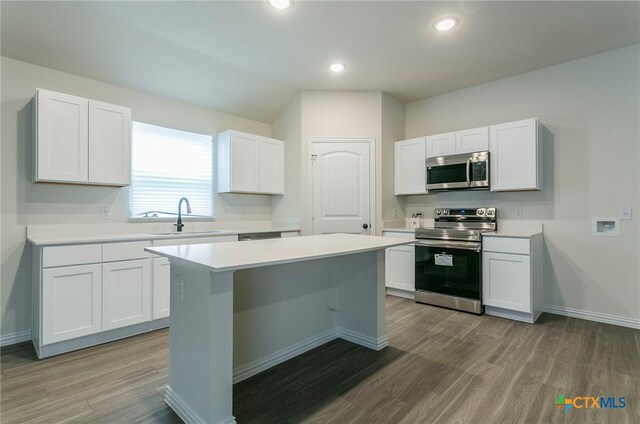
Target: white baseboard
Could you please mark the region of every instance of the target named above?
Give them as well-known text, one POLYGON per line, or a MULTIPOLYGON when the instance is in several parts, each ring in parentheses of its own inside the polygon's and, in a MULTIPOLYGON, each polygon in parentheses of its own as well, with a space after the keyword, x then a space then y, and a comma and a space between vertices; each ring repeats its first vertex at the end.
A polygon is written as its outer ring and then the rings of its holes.
POLYGON ((410 291, 388 287, 386 289, 386 293, 393 296, 400 297, 412 300, 416 299, 415 298, 415 291, 410 291))
POLYGON ((5 335, 0 337, 0 346, 7 346, 31 340, 31 330, 24 331, 5 335))
MULTIPOLYGON (((172 391, 171 387, 167 387, 165 393, 165 401, 180 418, 187 424, 202 424, 206 422, 194 412, 176 393, 172 391)), ((231 416, 215 424, 236 424, 235 417, 231 416)))
POLYGON ((233 384, 239 382, 301 354, 328 342, 338 338, 338 329, 334 328, 326 332, 316 335, 275 352, 271 354, 259 359, 238 367, 233 370, 233 384))
POLYGON ((559 315, 582 319, 615 325, 636 329, 640 329, 640 319, 636 319, 588 311, 553 305, 543 305, 543 312, 559 315))
POLYGON ((338 337, 343 339, 368 348, 378 351, 389 345, 388 344, 388 340, 386 336, 380 339, 378 339, 356 332, 346 329, 340 327, 338 330, 338 337))

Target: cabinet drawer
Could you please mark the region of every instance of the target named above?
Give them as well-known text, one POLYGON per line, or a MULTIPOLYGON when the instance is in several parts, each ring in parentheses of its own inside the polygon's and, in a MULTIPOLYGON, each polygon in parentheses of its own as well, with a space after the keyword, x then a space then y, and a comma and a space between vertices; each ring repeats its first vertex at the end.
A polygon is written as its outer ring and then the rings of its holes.
POLYGON ((530 254, 530 239, 526 238, 496 237, 485 237, 483 240, 483 251, 492 252, 497 252, 517 254, 528 255, 530 254))
POLYGON ((143 249, 150 246, 150 241, 141 241, 140 242, 108 243, 103 245, 103 262, 107 262, 148 258, 151 256, 143 249))
POLYGON ((192 237, 190 238, 176 238, 157 240, 153 240, 153 246, 157 247, 160 246, 187 245, 190 244, 200 244, 200 238, 196 237, 192 237))
POLYGON ((102 261, 102 244, 91 244, 89 245, 57 246, 53 247, 47 247, 43 248, 42 266, 45 268, 49 267, 53 267, 94 263, 98 263, 102 261))

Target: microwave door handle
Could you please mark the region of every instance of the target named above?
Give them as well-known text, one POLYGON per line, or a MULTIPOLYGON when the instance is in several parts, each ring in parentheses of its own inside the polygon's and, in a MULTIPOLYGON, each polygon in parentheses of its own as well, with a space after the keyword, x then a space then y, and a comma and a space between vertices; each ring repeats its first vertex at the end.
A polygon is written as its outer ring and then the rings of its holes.
POLYGON ((471 184, 471 175, 470 177, 471 165, 472 160, 473 159, 469 158, 466 163, 466 172, 467 186, 470 186, 471 184))

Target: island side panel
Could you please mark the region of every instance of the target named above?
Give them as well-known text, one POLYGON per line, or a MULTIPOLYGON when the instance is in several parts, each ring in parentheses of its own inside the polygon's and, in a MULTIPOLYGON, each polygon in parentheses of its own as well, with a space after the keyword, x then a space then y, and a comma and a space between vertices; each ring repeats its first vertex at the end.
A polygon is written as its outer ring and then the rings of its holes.
POLYGON ((351 256, 353 257, 351 267, 345 269, 341 278, 340 295, 340 308, 339 337, 375 350, 380 350, 388 345, 386 333, 385 304, 385 250, 380 250, 351 256))
POLYGON ((336 338, 339 315, 339 288, 341 284, 341 270, 350 266, 352 254, 344 256, 290 263, 236 271, 234 278, 234 382, 238 382, 268 368, 336 338))
POLYGON ((232 413, 233 287, 233 272, 214 273, 189 267, 171 262, 171 294, 170 305, 171 309, 169 371, 169 381, 165 398, 167 402, 186 423, 236 423, 232 413))

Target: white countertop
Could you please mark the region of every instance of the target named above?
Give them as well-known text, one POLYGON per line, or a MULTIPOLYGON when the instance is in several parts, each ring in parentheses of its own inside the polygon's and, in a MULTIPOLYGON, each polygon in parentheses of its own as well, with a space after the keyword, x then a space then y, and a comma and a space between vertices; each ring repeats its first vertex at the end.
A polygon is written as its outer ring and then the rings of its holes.
POLYGON ((530 229, 532 230, 523 229, 518 230, 501 230, 494 232, 483 232, 482 235, 484 237, 500 237, 523 238, 530 238, 537 235, 542 234, 542 230, 530 229))
POLYGON ((124 242, 132 241, 174 239, 186 238, 209 237, 225 236, 252 233, 277 232, 297 232, 300 228, 284 227, 274 227, 272 228, 250 229, 235 230, 231 229, 227 230, 208 230, 167 234, 142 233, 98 234, 44 234, 34 235, 28 234, 27 240, 33 244, 38 246, 93 243, 124 242))
POLYGON ((338 256, 384 249, 390 247, 412 243, 406 239, 387 237, 368 236, 349 234, 327 234, 321 235, 252 241, 240 243, 231 242, 146 248, 148 252, 167 257, 173 262, 199 266, 214 272, 229 271, 338 256))

